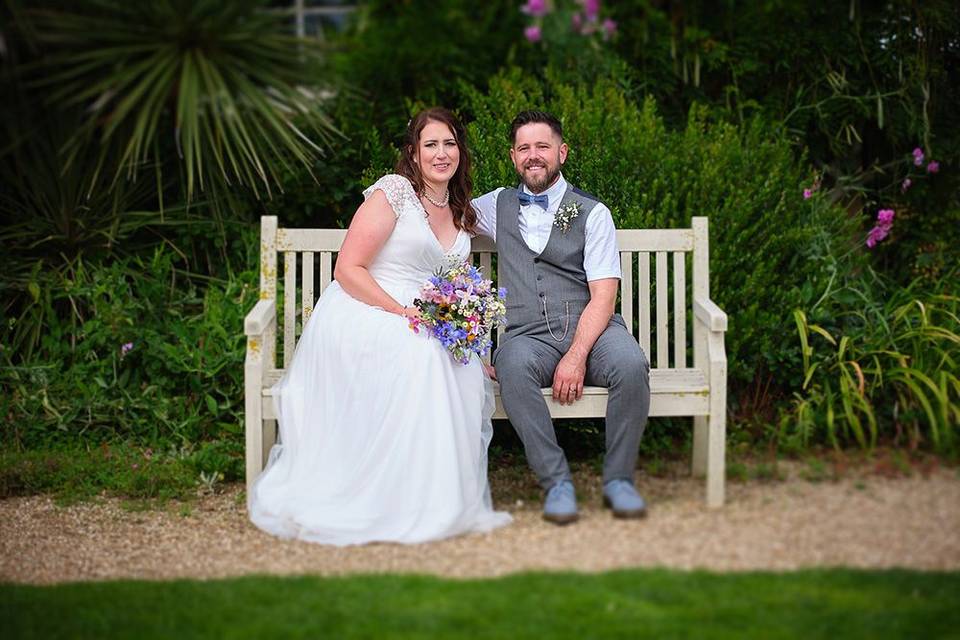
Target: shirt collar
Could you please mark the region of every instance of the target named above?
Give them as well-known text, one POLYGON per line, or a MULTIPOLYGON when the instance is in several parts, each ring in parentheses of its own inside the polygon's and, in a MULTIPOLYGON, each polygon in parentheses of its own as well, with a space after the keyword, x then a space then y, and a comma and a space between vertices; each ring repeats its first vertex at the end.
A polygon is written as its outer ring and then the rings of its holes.
MULTIPOLYGON (((542 193, 548 196, 549 206, 549 210, 555 211, 567 189, 567 184, 561 172, 556 182, 550 187, 542 193)), ((525 185, 521 183, 521 190, 529 195, 533 195, 525 185)))

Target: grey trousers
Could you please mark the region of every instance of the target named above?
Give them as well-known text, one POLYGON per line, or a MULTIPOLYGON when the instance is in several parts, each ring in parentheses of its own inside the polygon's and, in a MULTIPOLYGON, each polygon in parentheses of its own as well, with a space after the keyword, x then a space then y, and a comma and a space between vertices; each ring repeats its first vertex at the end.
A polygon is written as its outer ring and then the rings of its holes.
MULTIPOLYGON (((535 327, 522 327, 508 330, 494 354, 494 361, 503 405, 509 419, 523 442, 528 463, 539 479, 545 491, 560 481, 572 479, 564 451, 558 444, 554 427, 541 388, 552 386, 555 368, 569 347, 569 339, 562 344, 553 340, 542 324, 543 330, 535 327)), ((638 448, 647 420, 650 402, 649 379, 649 363, 636 341, 627 331, 621 318, 615 316, 595 344, 588 357, 585 379, 586 385, 607 387, 609 392, 605 429, 606 452, 602 480, 626 479, 632 482, 638 454, 638 448)))

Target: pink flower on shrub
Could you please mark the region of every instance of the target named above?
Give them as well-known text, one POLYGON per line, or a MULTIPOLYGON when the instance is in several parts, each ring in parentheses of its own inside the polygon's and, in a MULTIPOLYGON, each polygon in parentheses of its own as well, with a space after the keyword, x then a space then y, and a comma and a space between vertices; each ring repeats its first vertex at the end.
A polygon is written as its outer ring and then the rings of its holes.
POLYGON ((936 161, 932 161, 927 165, 926 170, 927 172, 933 174, 938 173, 939 169, 939 162, 936 161))
POLYGON ((129 342, 121 345, 121 357, 125 356, 132 350, 134 346, 134 342, 129 342))
POLYGON ((883 209, 878 212, 877 219, 878 224, 886 227, 892 226, 893 221, 895 214, 894 210, 890 209, 883 209))
POLYGON ((540 42, 542 35, 541 30, 539 26, 534 25, 528 27, 524 29, 524 35, 529 42, 533 43, 540 42))
POLYGON ((805 188, 803 191, 803 197, 805 200, 811 198, 813 194, 813 190, 809 188, 805 188))
POLYGON ((579 13, 574 13, 571 20, 572 24, 572 27, 575 33, 581 33, 583 25, 583 16, 579 13))
POLYGON ((914 159, 914 166, 922 166, 924 159, 924 151, 918 147, 913 150, 912 154, 914 159))
POLYGON ((528 0, 526 4, 521 7, 521 12, 536 17, 541 17, 547 14, 549 11, 545 0, 528 0))
POLYGON ((903 192, 905 192, 910 188, 912 184, 912 180, 909 178, 905 178, 902 183, 901 188, 903 192))
POLYGON ((584 0, 583 3, 585 13, 588 20, 596 20, 599 13, 600 7, 600 0, 584 0))
POLYGON ((614 36, 617 30, 617 24, 613 19, 608 18, 603 21, 604 39, 609 39, 614 36))
POLYGON ((870 231, 866 240, 867 247, 872 249, 881 241, 886 238, 889 233, 889 229, 880 227, 873 227, 870 231))
POLYGON ((889 234, 892 228, 893 221, 895 214, 894 210, 890 209, 883 209, 878 212, 876 225, 869 231, 866 241, 867 247, 872 249, 878 243, 885 239, 889 234))

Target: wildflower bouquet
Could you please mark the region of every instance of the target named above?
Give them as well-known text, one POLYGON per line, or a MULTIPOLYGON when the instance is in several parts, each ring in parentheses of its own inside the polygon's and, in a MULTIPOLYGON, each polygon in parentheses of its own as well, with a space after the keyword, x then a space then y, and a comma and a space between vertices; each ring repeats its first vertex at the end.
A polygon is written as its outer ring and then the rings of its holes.
POLYGON ((506 313, 504 302, 506 291, 502 288, 494 291, 491 280, 483 279, 479 270, 465 261, 432 277, 421 287, 419 297, 412 303, 420 310, 420 317, 410 318, 410 327, 418 334, 422 328, 439 340, 457 362, 467 365, 473 352, 482 357, 492 348, 491 330, 504 322, 506 313))

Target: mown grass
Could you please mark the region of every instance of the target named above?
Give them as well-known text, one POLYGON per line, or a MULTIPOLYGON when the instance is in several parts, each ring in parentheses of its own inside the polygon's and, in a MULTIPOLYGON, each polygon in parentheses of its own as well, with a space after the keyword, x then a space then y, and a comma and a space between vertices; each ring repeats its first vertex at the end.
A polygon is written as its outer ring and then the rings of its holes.
POLYGON ((547 573, 516 575, 500 579, 460 581, 418 576, 386 575, 330 578, 312 577, 247 577, 229 580, 156 582, 127 581, 46 586, 0 585, 0 616, 7 638, 356 638, 765 638, 947 638, 960 634, 960 574, 899 571, 861 571, 835 569, 780 573, 719 574, 660 570, 628 570, 603 574, 547 573))

